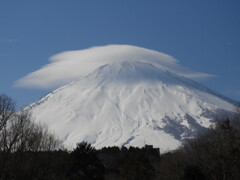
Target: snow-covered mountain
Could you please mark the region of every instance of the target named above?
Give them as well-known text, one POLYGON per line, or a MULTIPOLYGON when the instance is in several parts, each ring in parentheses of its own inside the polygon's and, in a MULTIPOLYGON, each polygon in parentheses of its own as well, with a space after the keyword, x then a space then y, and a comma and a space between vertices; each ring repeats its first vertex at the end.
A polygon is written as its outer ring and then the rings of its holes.
POLYGON ((163 151, 175 149, 187 138, 193 137, 198 133, 211 125, 216 114, 220 112, 234 112, 234 106, 230 100, 218 95, 207 88, 193 81, 182 76, 177 75, 168 70, 161 69, 150 63, 135 61, 120 61, 102 65, 92 72, 69 84, 56 90, 34 103, 27 107, 38 122, 47 124, 59 137, 67 147, 74 147, 78 142, 87 141, 97 148, 108 146, 143 146, 146 144, 151 144, 159 148, 163 151))

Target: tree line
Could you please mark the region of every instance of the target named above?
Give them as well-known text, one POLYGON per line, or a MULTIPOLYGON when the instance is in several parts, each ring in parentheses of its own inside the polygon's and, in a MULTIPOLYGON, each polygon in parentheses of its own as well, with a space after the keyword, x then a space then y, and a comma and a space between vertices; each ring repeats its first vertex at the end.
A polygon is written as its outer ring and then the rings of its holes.
POLYGON ((198 135, 196 138, 187 140, 179 149, 164 154, 160 154, 159 149, 148 145, 142 148, 132 147, 106 147, 97 150, 87 142, 81 142, 71 151, 64 149, 57 137, 48 130, 46 126, 37 123, 33 121, 30 114, 24 110, 16 111, 15 102, 8 95, 2 94, 0 96, 0 179, 53 179, 63 180, 68 179, 73 180, 78 179, 89 180, 93 179, 140 180, 220 180, 235 180, 240 179, 240 111, 233 117, 229 118, 218 118, 217 123, 204 133, 198 135))

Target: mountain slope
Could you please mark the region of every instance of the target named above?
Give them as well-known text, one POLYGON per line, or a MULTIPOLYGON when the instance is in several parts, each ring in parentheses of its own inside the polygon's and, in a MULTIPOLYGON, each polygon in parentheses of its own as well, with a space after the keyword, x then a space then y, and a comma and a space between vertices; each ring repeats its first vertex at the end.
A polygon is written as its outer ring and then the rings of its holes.
POLYGON ((140 62, 130 62, 124 61, 102 65, 91 73, 68 85, 58 89, 28 107, 37 121, 47 124, 64 142, 66 146, 71 148, 78 142, 85 141, 89 142, 98 148, 105 146, 144 146, 144 144, 152 144, 164 151, 177 148, 185 138, 193 137, 199 132, 207 128, 212 124, 214 115, 221 111, 228 112, 233 111, 234 107, 231 102, 217 95, 210 90, 203 86, 190 80, 167 71, 162 70, 151 64, 140 62))

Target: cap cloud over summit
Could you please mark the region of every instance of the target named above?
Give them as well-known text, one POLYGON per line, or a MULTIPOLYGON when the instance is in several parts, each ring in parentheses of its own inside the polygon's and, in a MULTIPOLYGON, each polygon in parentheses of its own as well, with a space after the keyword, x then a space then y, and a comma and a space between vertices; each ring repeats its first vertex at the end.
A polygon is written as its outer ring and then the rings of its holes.
POLYGON ((53 88, 58 87, 79 79, 83 76, 91 72, 95 69, 102 65, 116 63, 125 61, 130 62, 138 62, 149 63, 160 69, 165 71, 169 71, 177 75, 184 76, 188 78, 203 78, 211 76, 211 75, 190 70, 178 64, 178 61, 169 55, 160 52, 139 47, 135 46, 127 45, 108 45, 106 46, 102 46, 94 47, 82 50, 67 51, 59 53, 51 57, 50 58, 50 63, 18 80, 15 82, 15 86, 19 87, 38 88, 53 88))

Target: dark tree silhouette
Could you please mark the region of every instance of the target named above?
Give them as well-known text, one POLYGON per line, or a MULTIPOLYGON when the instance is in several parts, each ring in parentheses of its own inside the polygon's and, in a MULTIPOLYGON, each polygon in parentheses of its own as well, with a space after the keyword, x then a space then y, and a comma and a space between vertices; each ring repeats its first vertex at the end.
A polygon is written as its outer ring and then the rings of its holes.
POLYGON ((25 156, 24 152, 33 151, 35 152, 40 151, 48 151, 56 149, 60 145, 60 141, 52 134, 48 130, 45 126, 40 125, 33 122, 30 114, 26 111, 22 110, 16 112, 14 100, 10 97, 4 94, 0 94, 0 178, 7 179, 17 178, 14 176, 18 170, 25 166, 16 166, 17 163, 21 164, 24 162, 25 156))
POLYGON ((154 168, 153 168, 148 160, 141 151, 137 151, 130 153, 125 160, 124 164, 120 168, 120 175, 121 179, 126 180, 143 180, 147 179, 150 180, 154 178, 154 168))
POLYGON ((99 179, 99 180, 104 178, 105 169, 100 160, 98 159, 97 154, 95 148, 86 142, 81 142, 83 143, 78 144, 76 148, 74 150, 70 155, 70 162, 69 169, 68 173, 69 179, 82 179, 86 180, 95 179, 99 179))

